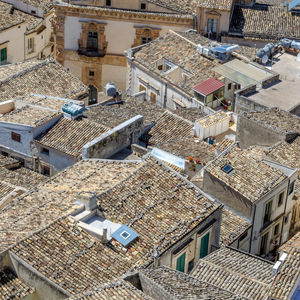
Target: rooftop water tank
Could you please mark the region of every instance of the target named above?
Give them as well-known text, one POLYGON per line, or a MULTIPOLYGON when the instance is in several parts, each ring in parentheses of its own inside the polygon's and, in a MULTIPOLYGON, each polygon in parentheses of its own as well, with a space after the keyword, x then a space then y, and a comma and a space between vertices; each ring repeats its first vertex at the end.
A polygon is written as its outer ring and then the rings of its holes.
POLYGON ((112 82, 108 83, 105 86, 105 91, 107 96, 111 96, 112 97, 116 96, 117 92, 117 90, 115 84, 112 82))
POLYGON ((296 50, 300 51, 300 42, 293 40, 291 43, 291 48, 295 49, 296 50))
POLYGON ((72 116, 72 117, 76 117, 83 114, 84 109, 85 108, 71 102, 69 103, 65 103, 62 108, 62 111, 72 116))
POLYGON ((281 45, 284 47, 290 47, 292 42, 292 40, 285 38, 281 40, 281 45))

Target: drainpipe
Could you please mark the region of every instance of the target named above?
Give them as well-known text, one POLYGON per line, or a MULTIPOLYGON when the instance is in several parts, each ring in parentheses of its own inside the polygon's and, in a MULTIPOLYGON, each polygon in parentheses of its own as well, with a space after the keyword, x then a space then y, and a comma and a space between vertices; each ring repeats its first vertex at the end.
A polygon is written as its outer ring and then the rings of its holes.
POLYGON ((289 194, 288 196, 288 194, 290 182, 290 178, 289 177, 287 189, 285 202, 284 213, 284 217, 282 223, 280 238, 279 245, 281 245, 283 230, 284 222, 286 211, 287 203, 289 194))
POLYGON ((165 84, 164 99, 163 107, 166 108, 167 96, 167 86, 168 88, 167 84, 165 84))
POLYGON ((254 213, 252 219, 252 223, 251 234, 250 239, 249 250, 250 255, 251 253, 252 237, 253 235, 254 223, 256 211, 256 205, 254 205, 254 213))

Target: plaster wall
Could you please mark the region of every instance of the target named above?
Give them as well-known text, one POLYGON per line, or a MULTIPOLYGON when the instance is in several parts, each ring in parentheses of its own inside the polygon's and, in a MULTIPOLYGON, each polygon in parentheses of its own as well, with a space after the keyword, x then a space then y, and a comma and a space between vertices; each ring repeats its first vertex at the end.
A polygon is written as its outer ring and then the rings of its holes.
POLYGON ((239 114, 237 124, 237 130, 236 134, 238 143, 239 141, 239 146, 243 149, 253 145, 264 146, 269 146, 273 145, 278 142, 285 140, 285 135, 279 133, 275 131, 270 127, 270 128, 265 127, 256 122, 245 117, 239 114))
MULTIPOLYGON (((22 24, 15 26, 12 27, 6 30, 1 31, 0 34, 0 49, 3 48, 1 44, 8 42, 7 47, 7 60, 9 63, 13 63, 23 61, 25 58, 24 40, 24 36, 26 29, 26 23, 22 23, 22 24)), ((5 49, 5 45, 3 45, 4 47, 5 49)))

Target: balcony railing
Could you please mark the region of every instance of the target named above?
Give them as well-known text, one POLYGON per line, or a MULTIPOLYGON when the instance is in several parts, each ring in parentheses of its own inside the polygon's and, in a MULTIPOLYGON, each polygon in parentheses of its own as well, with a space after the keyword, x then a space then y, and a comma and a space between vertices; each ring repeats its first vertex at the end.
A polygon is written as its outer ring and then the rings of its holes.
POLYGON ((79 48, 78 50, 78 54, 80 55, 84 55, 90 57, 101 57, 105 56, 106 52, 106 49, 99 49, 83 48, 79 48))

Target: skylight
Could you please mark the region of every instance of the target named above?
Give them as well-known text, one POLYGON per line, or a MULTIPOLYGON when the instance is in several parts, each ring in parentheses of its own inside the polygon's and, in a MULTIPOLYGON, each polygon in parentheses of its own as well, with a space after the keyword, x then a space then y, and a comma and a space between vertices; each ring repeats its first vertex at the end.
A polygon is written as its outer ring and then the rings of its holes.
POLYGON ((223 171, 228 174, 232 172, 233 170, 232 166, 231 166, 228 164, 223 167, 222 168, 223 171))

